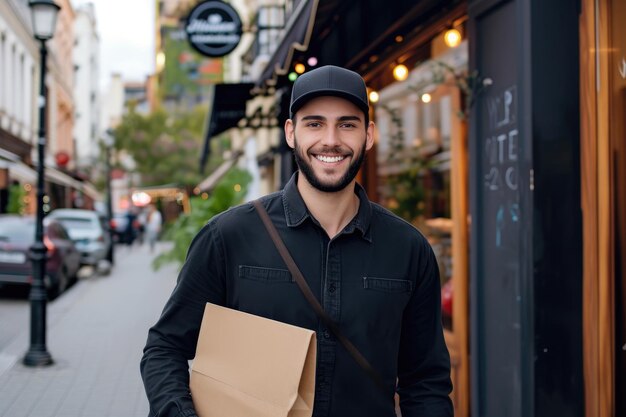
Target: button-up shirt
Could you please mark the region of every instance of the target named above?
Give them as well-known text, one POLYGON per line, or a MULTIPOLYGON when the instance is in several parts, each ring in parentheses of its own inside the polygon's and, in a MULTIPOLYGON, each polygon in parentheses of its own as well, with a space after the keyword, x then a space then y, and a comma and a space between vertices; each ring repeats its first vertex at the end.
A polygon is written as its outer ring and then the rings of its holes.
POLYGON ((383 390, 366 374, 315 314, 292 277, 254 208, 250 203, 233 208, 211 219, 192 242, 174 290, 155 326, 150 329, 141 365, 141 369, 152 415, 174 417, 196 416, 189 391, 188 361, 193 358, 205 305, 209 302, 316 331, 318 340, 314 417, 395 417, 394 394, 399 392, 402 417, 452 417, 450 369, 449 355, 444 341, 441 321, 439 272, 433 252, 425 237, 411 225, 380 206, 369 201, 363 189, 357 183, 355 190, 360 202, 358 213, 341 232, 331 239, 308 210, 297 188, 296 173, 282 191, 263 197, 262 202, 312 291, 328 314, 383 379, 383 390))

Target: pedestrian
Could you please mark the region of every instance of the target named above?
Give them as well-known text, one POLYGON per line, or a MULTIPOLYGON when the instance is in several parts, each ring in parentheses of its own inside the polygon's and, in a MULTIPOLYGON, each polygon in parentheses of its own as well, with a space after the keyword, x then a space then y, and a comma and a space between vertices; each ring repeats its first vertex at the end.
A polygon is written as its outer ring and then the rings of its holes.
POLYGON ((148 207, 141 209, 137 215, 137 219, 136 220, 137 226, 136 239, 140 247, 142 245, 145 239, 147 218, 148 212, 148 207))
POLYGON ((450 366, 449 354, 444 341, 441 317, 440 280, 436 259, 425 237, 411 225, 368 199, 364 189, 354 180, 366 154, 374 142, 374 123, 369 121, 369 107, 365 83, 357 73, 334 66, 324 66, 301 75, 294 84, 290 104, 290 118, 284 126, 287 143, 293 150, 299 171, 295 173, 282 191, 262 197, 261 201, 313 292, 328 314, 382 378, 382 388, 369 378, 317 316, 294 282, 252 204, 248 203, 231 209, 211 219, 193 240, 176 285, 157 323, 150 329, 141 364, 141 371, 151 410, 151 416, 196 416, 188 385, 188 361, 193 358, 205 304, 209 302, 317 331, 316 383, 313 416, 395 417, 394 394, 399 393, 402 417, 452 417, 450 366))
POLYGON ((145 229, 146 237, 148 241, 150 249, 150 252, 153 252, 157 240, 162 226, 162 217, 160 213, 154 204, 150 204, 148 208, 148 213, 146 219, 145 229))
POLYGON ((136 226, 137 218, 135 206, 131 206, 126 213, 126 225, 124 229, 123 236, 123 240, 125 244, 129 246, 133 245, 133 243, 137 235, 137 231, 136 226))

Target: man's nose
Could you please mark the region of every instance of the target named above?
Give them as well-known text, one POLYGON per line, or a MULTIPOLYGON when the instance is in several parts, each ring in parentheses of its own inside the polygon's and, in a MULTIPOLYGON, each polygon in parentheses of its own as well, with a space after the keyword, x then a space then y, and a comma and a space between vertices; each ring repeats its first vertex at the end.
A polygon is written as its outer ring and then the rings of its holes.
POLYGON ((322 144, 326 146, 333 147, 339 145, 341 141, 340 140, 338 129, 332 128, 328 128, 324 134, 322 140, 322 144))

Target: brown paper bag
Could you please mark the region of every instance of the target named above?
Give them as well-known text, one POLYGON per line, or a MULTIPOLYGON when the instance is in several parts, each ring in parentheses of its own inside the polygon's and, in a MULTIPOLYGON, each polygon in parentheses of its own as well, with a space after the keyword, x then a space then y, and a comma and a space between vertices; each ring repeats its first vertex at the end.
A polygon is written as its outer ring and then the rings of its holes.
POLYGON ((205 310, 190 378, 190 387, 195 409, 199 417, 311 417, 314 397, 316 360, 316 336, 314 331, 207 303, 205 310))

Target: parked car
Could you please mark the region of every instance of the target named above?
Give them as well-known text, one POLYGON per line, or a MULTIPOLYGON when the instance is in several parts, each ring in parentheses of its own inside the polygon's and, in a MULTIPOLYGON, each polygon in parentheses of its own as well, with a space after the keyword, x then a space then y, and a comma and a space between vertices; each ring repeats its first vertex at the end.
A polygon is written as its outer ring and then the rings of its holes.
MULTIPOLYGON (((30 249, 35 239, 35 218, 15 215, 0 215, 0 284, 31 284, 33 275, 33 265, 29 255, 30 249)), ((47 248, 47 255, 44 282, 50 296, 54 296, 64 291, 71 282, 76 280, 80 264, 80 254, 63 225, 55 220, 44 219, 44 243, 47 248)))
POLYGON ((104 224, 103 225, 97 212, 89 210, 77 209, 55 209, 48 214, 47 218, 56 220, 63 224, 67 230, 71 239, 75 242, 77 248, 81 254, 81 265, 88 265, 97 267, 99 263, 107 258, 112 245, 109 233, 104 224))

